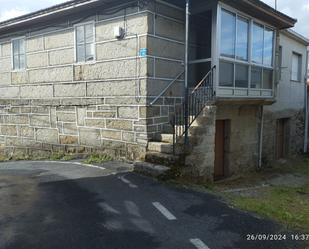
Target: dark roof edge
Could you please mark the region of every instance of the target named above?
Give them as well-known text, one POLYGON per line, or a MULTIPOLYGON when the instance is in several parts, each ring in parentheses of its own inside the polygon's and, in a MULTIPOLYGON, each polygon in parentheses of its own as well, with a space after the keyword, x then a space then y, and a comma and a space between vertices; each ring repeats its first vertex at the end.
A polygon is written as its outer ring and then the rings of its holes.
POLYGON ((250 5, 254 5, 259 8, 259 7, 268 12, 271 14, 275 15, 287 23, 289 23, 292 28, 296 23, 297 21, 297 19, 291 17, 279 11, 268 5, 260 0, 242 0, 244 1, 250 4, 250 5))
POLYGON ((14 18, 1 22, 0 23, 0 30, 3 28, 7 28, 8 26, 12 26, 28 21, 32 19, 35 19, 49 15, 55 12, 60 12, 64 11, 68 9, 74 8, 92 3, 102 1, 100 0, 72 0, 43 9, 27 14, 14 18))
MULTIPOLYGON (((20 24, 25 23, 34 19, 39 19, 50 15, 54 13, 59 13, 68 10, 94 3, 111 3, 116 2, 111 0, 71 0, 66 2, 46 8, 18 17, 1 22, 0 23, 0 30, 10 28, 20 24)), ((270 6, 266 4, 260 0, 241 0, 256 8, 258 8, 262 11, 267 12, 267 14, 272 15, 280 20, 285 23, 287 27, 293 27, 297 21, 296 19, 292 18, 285 14, 281 12, 276 10, 270 6)))

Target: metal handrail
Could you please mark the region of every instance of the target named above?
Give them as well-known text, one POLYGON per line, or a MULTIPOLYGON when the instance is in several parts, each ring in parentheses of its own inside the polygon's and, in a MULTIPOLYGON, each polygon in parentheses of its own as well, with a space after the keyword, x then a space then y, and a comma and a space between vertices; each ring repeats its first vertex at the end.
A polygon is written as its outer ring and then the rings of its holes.
POLYGON ((217 68, 216 67, 216 65, 214 65, 210 70, 203 78, 196 86, 191 93, 193 94, 204 82, 208 77, 212 72, 213 74, 213 69, 217 68))
POLYGON ((159 99, 159 98, 163 96, 170 87, 186 72, 184 71, 183 71, 179 74, 178 74, 176 78, 170 82, 170 84, 155 98, 150 104, 150 106, 154 105, 159 99))
POLYGON ((196 86, 193 91, 188 94, 188 101, 177 104, 175 104, 174 109, 174 113, 172 118, 170 122, 173 127, 173 151, 175 154, 175 147, 179 140, 186 134, 193 123, 203 110, 206 105, 212 102, 214 98, 214 73, 216 66, 213 66, 196 86), (186 114, 186 107, 189 110, 186 114))

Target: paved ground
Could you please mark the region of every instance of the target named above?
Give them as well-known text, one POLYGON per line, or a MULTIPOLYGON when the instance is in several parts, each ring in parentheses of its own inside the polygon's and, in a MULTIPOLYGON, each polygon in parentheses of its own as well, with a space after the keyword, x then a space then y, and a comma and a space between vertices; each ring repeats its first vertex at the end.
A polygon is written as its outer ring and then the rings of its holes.
POLYGON ((89 167, 78 163, 42 162, 12 162, 0 164, 0 249, 128 249, 208 249, 235 249, 239 248, 250 249, 296 249, 300 246, 290 240, 278 242, 272 241, 246 241, 247 234, 269 234, 280 233, 280 228, 273 223, 233 209, 212 195, 176 188, 159 183, 151 179, 131 173, 132 166, 127 164, 114 162, 103 165, 104 168, 89 167))

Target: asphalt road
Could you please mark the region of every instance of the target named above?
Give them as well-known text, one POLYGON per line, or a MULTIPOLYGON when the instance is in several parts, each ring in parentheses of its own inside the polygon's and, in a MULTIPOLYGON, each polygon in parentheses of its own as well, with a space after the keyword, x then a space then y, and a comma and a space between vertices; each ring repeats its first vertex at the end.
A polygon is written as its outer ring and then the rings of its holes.
POLYGON ((79 163, 41 162, 10 162, 0 164, 0 249, 7 249, 157 249, 238 249, 295 249, 300 248, 299 244, 290 240, 284 241, 247 241, 247 235, 284 233, 279 226, 270 221, 257 218, 250 214, 239 211, 229 207, 217 197, 207 194, 174 187, 160 183, 149 178, 132 173, 132 165, 114 162, 105 164, 101 167, 91 167, 79 163))

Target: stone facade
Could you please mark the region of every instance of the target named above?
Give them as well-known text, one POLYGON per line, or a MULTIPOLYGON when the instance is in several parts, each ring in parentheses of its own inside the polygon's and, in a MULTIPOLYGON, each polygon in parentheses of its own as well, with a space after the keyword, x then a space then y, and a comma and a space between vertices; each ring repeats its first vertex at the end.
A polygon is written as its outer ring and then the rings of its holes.
POLYGON ((281 111, 272 111, 266 110, 264 114, 263 145, 263 165, 269 165, 274 161, 278 159, 277 154, 276 147, 278 142, 276 133, 278 120, 285 120, 284 141, 284 157, 293 157, 303 153, 304 137, 304 111, 300 109, 299 111, 291 109, 289 110, 285 109, 281 111))
POLYGON ((169 123, 169 116, 182 93, 181 80, 171 88, 167 95, 163 97, 152 107, 148 105, 183 68, 184 31, 183 12, 163 4, 152 2, 142 6, 136 0, 136 5, 128 7, 112 14, 105 14, 103 10, 90 10, 84 14, 69 16, 64 20, 54 22, 52 28, 38 25, 20 30, 26 40, 26 70, 12 71, 12 62, 11 39, 15 38, 14 34, 0 36, 1 53, 0 58, 0 121, 0 133, 1 153, 13 154, 20 150, 26 154, 40 150, 46 153, 61 151, 84 153, 94 150, 109 154, 114 157, 132 160, 144 159, 148 141, 162 131, 164 124, 169 123), (95 63, 75 63, 74 25, 90 21, 95 23, 95 63), (125 27, 127 36, 119 40, 114 37, 113 29, 118 26, 125 27), (147 48, 147 56, 138 56, 140 49, 147 48), (83 22, 76 21, 83 18, 83 22))
POLYGON ((215 150, 215 141, 216 119, 216 114, 217 108, 214 106, 207 106, 196 120, 190 132, 190 140, 192 148, 191 147, 190 154, 186 157, 185 164, 185 173, 193 177, 202 181, 213 181, 214 170, 215 150))
POLYGON ((126 18, 122 10, 112 15, 98 13, 96 9, 85 21, 95 21, 95 37, 96 61, 92 63, 80 64, 75 63, 74 32, 75 16, 56 24, 64 28, 39 28, 33 33, 33 26, 19 31, 24 33, 26 41, 26 70, 13 71, 11 67, 12 63, 11 39, 15 37, 13 33, 9 38, 0 37, 1 52, 0 57, 0 102, 0 127, 1 153, 8 154, 30 154, 39 151, 49 153, 61 151, 65 152, 88 153, 92 151, 99 151, 110 155, 116 158, 141 159, 145 156, 149 130, 156 132, 160 129, 161 113, 167 112, 162 108, 150 113, 146 109, 146 105, 149 101, 147 97, 147 78, 153 76, 152 65, 154 59, 138 57, 139 50, 147 46, 148 35, 152 32, 149 25, 153 19, 153 14, 146 10, 139 7, 137 3, 135 7, 126 8, 126 18), (127 35, 123 40, 116 40, 113 34, 113 28, 118 25, 126 27, 127 35))
POLYGON ((227 176, 235 174, 240 172, 244 172, 250 170, 255 169, 258 163, 259 143, 259 130, 260 118, 259 113, 260 107, 255 105, 218 105, 216 120, 227 120, 229 124, 227 128, 227 136, 228 140, 226 144, 225 153, 226 174, 227 176))

